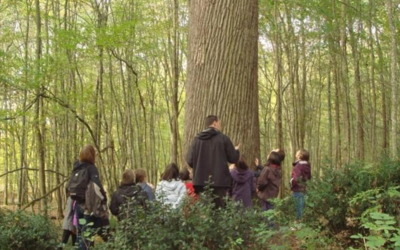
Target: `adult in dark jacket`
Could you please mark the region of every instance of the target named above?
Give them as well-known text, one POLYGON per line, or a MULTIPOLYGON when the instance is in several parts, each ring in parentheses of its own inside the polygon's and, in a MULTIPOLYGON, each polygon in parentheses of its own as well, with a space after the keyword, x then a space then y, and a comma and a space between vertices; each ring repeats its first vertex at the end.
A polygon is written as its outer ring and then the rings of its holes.
MULTIPOLYGON (((75 212, 78 222, 78 233, 77 238, 79 246, 79 249, 85 250, 89 247, 95 244, 87 239, 83 239, 82 236, 85 230, 89 230, 89 232, 93 232, 94 229, 100 230, 103 238, 107 238, 107 234, 106 230, 102 229, 106 222, 108 223, 108 218, 104 218, 98 217, 88 213, 85 209, 86 197, 88 193, 86 191, 86 195, 83 197, 80 196, 75 199, 76 201, 75 212), (80 219, 85 219, 86 223, 83 225, 79 224, 80 219), (92 226, 88 226, 89 223, 93 223, 92 226)), ((96 153, 94 147, 90 145, 86 145, 88 146, 83 147, 80 153, 79 157, 79 161, 75 161, 74 167, 73 174, 76 173, 80 169, 86 168, 87 176, 88 177, 87 184, 92 183, 100 192, 100 194, 103 198, 102 203, 105 204, 107 203, 107 196, 100 179, 98 170, 95 164, 96 153)), ((70 192, 71 197, 74 198, 74 193, 70 192)))
POLYGON ((225 206, 223 199, 226 196, 232 181, 228 166, 228 163, 236 163, 239 159, 239 145, 235 148, 229 137, 220 132, 221 130, 221 124, 217 116, 212 115, 205 118, 205 123, 206 129, 201 132, 197 135, 192 143, 186 158, 188 164, 193 170, 193 183, 195 191, 198 194, 204 191, 204 188, 209 180, 210 181, 213 192, 217 197, 214 201, 216 208, 223 207, 225 206))
POLYGON ((246 208, 252 207, 252 195, 256 190, 256 184, 254 175, 253 171, 249 169, 243 157, 241 157, 239 161, 236 163, 234 168, 230 171, 232 178, 232 186, 230 192, 232 197, 235 201, 242 202, 243 206, 246 208))
POLYGON ((147 194, 140 186, 135 184, 135 176, 133 170, 127 169, 123 174, 121 184, 115 192, 113 193, 110 206, 110 210, 112 214, 118 217, 118 221, 128 217, 130 212, 128 209, 124 208, 130 201, 132 206, 132 207, 139 206, 146 207, 147 194))

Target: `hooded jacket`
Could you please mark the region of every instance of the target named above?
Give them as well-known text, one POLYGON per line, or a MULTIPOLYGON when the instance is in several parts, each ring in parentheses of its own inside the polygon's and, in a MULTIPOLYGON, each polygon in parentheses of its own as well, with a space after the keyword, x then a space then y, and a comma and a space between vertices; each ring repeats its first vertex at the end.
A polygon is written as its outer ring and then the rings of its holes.
POLYGON ((133 183, 134 184, 126 184, 119 186, 117 190, 114 192, 112 197, 110 206, 110 210, 113 215, 118 216, 119 221, 120 220, 126 217, 121 214, 123 207, 123 205, 127 204, 128 200, 134 202, 134 205, 138 205, 144 207, 146 206, 146 203, 145 203, 148 198, 146 193, 140 186, 133 183))
POLYGON ((294 192, 305 192, 306 190, 306 182, 311 179, 311 166, 309 162, 307 161, 298 161, 294 163, 293 164, 292 177, 290 181, 291 190, 294 192))
POLYGON ((184 183, 180 180, 174 180, 174 179, 170 181, 164 180, 163 180, 159 182, 156 188, 155 195, 157 200, 161 201, 164 205, 168 205, 172 207, 172 208, 176 208, 182 201, 185 198, 186 194, 186 187, 184 183))
POLYGON ((236 150, 229 137, 214 128, 210 127, 198 134, 192 143, 186 158, 188 164, 193 170, 193 186, 205 186, 210 179, 212 187, 225 187, 229 188, 231 185, 231 177, 228 166, 228 163, 236 163, 239 159, 240 154, 238 150, 236 150))
POLYGON ((244 207, 252 207, 252 195, 255 191, 256 190, 256 186, 255 179, 253 171, 249 169, 243 170, 236 167, 232 169, 230 173, 232 177, 232 181, 231 194, 232 198, 236 201, 242 202, 244 207))
POLYGON ((273 198, 277 198, 279 193, 279 189, 281 184, 282 176, 281 170, 280 166, 276 165, 272 165, 268 166, 265 166, 261 172, 261 173, 257 181, 257 186, 258 192, 257 194, 259 198, 266 201, 267 200, 273 198))

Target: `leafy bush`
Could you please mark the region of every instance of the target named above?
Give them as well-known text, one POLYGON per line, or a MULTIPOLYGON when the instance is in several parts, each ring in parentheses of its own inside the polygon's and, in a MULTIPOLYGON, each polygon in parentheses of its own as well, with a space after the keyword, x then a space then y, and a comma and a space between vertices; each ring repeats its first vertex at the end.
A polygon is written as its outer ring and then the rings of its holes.
POLYGON ((0 250, 39 250, 54 249, 57 244, 57 230, 48 218, 40 215, 29 214, 22 211, 11 212, 13 211, 0 210, 0 250))
POLYGON ((356 239, 362 239, 363 249, 400 249, 400 228, 395 228, 396 220, 392 216, 382 213, 375 212, 369 214, 369 220, 363 223, 362 227, 367 230, 367 234, 360 234, 352 235, 351 238, 356 239))
POLYGON ((170 209, 157 202, 152 203, 150 207, 146 210, 139 207, 126 208, 130 214, 128 218, 120 222, 116 229, 112 240, 108 243, 97 246, 98 249, 116 249, 120 250, 129 249, 191 249, 201 250, 204 249, 265 249, 264 243, 266 239, 270 238, 275 234, 267 230, 267 219, 261 211, 256 209, 250 209, 246 210, 234 202, 227 200, 227 205, 225 209, 214 210, 209 193, 200 197, 199 202, 193 202, 188 200, 177 209, 170 209), (262 242, 260 236, 264 239, 262 242))
POLYGON ((304 222, 316 226, 320 226, 336 233, 342 230, 349 229, 357 231, 360 224, 359 218, 368 210, 385 212, 397 216, 400 214, 399 205, 399 200, 400 194, 397 189, 400 184, 400 162, 385 160, 378 164, 370 165, 364 165, 360 163, 346 166, 342 169, 336 170, 329 168, 324 169, 322 178, 316 178, 308 183, 306 207, 304 217, 304 222))

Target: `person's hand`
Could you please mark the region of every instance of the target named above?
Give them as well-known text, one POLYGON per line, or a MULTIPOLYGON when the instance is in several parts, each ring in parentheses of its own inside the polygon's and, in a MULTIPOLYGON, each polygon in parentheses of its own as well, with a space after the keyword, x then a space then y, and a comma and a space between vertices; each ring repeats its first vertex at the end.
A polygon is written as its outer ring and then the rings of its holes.
POLYGON ((235 148, 235 150, 239 150, 241 144, 239 143, 235 148))
POLYGON ((255 165, 255 166, 259 166, 259 159, 257 158, 255 158, 255 163, 254 161, 255 165))

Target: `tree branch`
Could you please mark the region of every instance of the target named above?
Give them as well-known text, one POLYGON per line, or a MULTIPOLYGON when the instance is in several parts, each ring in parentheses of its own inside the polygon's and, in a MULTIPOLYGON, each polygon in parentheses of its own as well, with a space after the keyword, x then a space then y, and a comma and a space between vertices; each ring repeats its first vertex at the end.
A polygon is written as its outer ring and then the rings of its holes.
MULTIPOLYGON (((20 169, 15 169, 4 173, 0 175, 0 178, 4 176, 12 173, 15 172, 23 170, 34 171, 39 171, 39 169, 31 168, 18 168, 20 169)), ((45 170, 46 172, 50 172, 55 174, 60 175, 65 178, 67 177, 63 174, 53 170, 45 170)))
POLYGON ((33 200, 22 208, 22 210, 24 210, 29 207, 34 205, 37 202, 45 198, 63 186, 65 182, 66 182, 71 178, 67 178, 65 179, 58 185, 50 191, 41 197, 37 198, 33 200))

